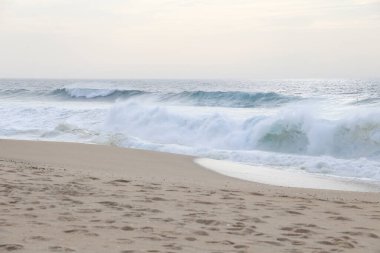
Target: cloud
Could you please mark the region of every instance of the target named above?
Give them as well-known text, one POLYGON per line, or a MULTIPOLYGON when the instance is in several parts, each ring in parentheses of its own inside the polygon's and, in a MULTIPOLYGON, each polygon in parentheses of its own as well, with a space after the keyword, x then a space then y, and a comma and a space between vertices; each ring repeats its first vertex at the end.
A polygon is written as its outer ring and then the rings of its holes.
POLYGON ((380 14, 380 1, 374 0, 318 0, 312 1, 290 0, 286 1, 280 0, 253 1, 243 0, 228 1, 224 0, 130 0, 126 1, 118 0, 103 1, 99 0, 12 0, 12 9, 5 14, 8 20, 9 29, 20 30, 35 30, 41 32, 46 31, 51 32, 63 30, 69 31, 81 30, 90 31, 96 28, 105 32, 112 30, 116 31, 128 29, 146 31, 158 29, 180 32, 186 30, 193 33, 195 30, 220 33, 224 31, 231 32, 238 30, 248 31, 254 29, 260 30, 287 29, 311 29, 316 28, 337 29, 351 26, 360 27, 373 26, 380 14))
POLYGON ((155 74, 170 73, 179 75, 185 66, 191 66, 187 73, 204 73, 208 70, 231 75, 248 75, 254 69, 265 74, 285 73, 290 66, 306 75, 319 66, 323 74, 326 59, 334 58, 337 66, 331 67, 331 72, 339 66, 348 73, 352 72, 353 67, 348 71, 348 62, 367 62, 369 72, 379 66, 374 59, 380 57, 378 47, 380 40, 378 33, 380 25, 380 1, 372 0, 254 0, 107 0, 0 0, 0 56, 0 71, 43 71, 57 72, 53 66, 58 66, 66 73, 79 73, 83 66, 88 66, 87 73, 92 69, 97 73, 114 65, 115 76, 123 76, 123 68, 134 69, 139 73, 155 74), (25 61, 26 56, 36 62, 42 61, 41 66, 25 61), (307 62, 314 62, 313 69, 307 67, 307 62), (149 70, 141 66, 157 66, 149 70))

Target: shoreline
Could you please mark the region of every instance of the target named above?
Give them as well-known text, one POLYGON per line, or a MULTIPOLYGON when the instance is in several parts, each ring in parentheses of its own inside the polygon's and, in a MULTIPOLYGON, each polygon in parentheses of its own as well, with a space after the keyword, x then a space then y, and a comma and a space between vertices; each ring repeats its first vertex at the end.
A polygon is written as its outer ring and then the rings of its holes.
MULTIPOLYGON (((295 187, 290 184, 285 183, 284 185, 256 180, 239 176, 232 175, 231 169, 214 169, 219 165, 224 167, 240 165, 247 167, 254 168, 255 166, 224 160, 215 160, 210 158, 196 157, 196 156, 157 151, 132 148, 127 148, 110 145, 91 143, 85 143, 65 141, 51 141, 11 139, 0 139, 0 149, 1 147, 0 160, 4 154, 17 160, 41 163, 42 160, 44 164, 62 165, 86 171, 89 173, 99 173, 103 176, 111 174, 114 175, 125 176, 125 171, 121 170, 123 164, 119 161, 115 163, 112 169, 112 174, 98 167, 106 167, 109 165, 99 156, 93 161, 84 156, 80 158, 80 155, 90 152, 102 152, 106 151, 108 155, 119 157, 123 152, 128 154, 128 159, 136 155, 140 158, 133 161, 133 165, 137 165, 139 170, 143 166, 147 166, 138 177, 143 177, 157 165, 156 161, 168 163, 169 168, 185 165, 183 169, 187 172, 207 173, 207 176, 213 176, 215 181, 222 184, 227 182, 237 184, 241 187, 253 187, 263 189, 270 189, 297 195, 306 193, 322 197, 327 196, 323 193, 328 191, 330 196, 339 197, 345 195, 358 194, 365 198, 370 194, 370 200, 377 200, 375 196, 380 193, 377 184, 369 184, 377 190, 369 191, 341 190, 337 189, 302 187, 295 187), (153 164, 148 161, 144 161, 140 155, 154 158, 153 164), (57 153, 58 149, 67 153, 57 153), (68 163, 61 163, 64 159, 68 163), (33 149, 36 144, 38 149, 33 149), (74 161, 69 159, 74 157, 74 161)), ((178 181, 184 178, 180 175, 175 175, 178 181)), ((313 176, 314 174, 308 173, 304 173, 313 176)), ((191 177, 200 175, 189 175, 191 177)), ((162 167, 163 163, 157 166, 162 167)), ((170 170, 171 174, 175 171, 170 170)), ((281 172, 279 169, 274 171, 281 172)))
POLYGON ((201 167, 193 162, 194 157, 189 156, 90 144, 8 140, 0 140, 0 197, 0 232, 3 238, 0 243, 0 251, 39 252, 141 252, 153 251, 192 252, 285 252, 320 252, 332 250, 348 252, 376 252, 380 247, 380 193, 367 193, 282 187, 250 182, 226 176, 201 167))
POLYGON ((380 183, 376 182, 366 181, 362 179, 358 179, 338 177, 334 177, 330 175, 326 175, 314 174, 301 171, 274 169, 268 166, 250 165, 235 162, 205 158, 198 158, 194 160, 194 162, 205 168, 216 172, 223 175, 251 182, 264 184, 272 186, 278 186, 295 188, 321 190, 332 190, 354 192, 375 192, 380 193, 380 183))

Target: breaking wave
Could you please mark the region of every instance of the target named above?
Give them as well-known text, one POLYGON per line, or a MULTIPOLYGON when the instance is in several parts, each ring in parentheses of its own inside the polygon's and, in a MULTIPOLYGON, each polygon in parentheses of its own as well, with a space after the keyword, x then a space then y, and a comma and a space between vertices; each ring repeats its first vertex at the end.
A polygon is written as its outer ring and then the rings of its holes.
POLYGON ((311 115, 308 110, 287 109, 273 116, 258 115, 243 119, 235 119, 220 113, 215 113, 203 115, 189 114, 178 111, 174 108, 129 102, 116 105, 110 110, 107 121, 107 128, 111 131, 137 137, 150 142, 165 144, 175 144, 187 146, 204 147, 216 149, 235 150, 257 150, 315 156, 325 155, 339 158, 352 159, 363 157, 370 159, 380 159, 380 110, 373 110, 369 112, 362 112, 336 120, 328 120, 311 115))

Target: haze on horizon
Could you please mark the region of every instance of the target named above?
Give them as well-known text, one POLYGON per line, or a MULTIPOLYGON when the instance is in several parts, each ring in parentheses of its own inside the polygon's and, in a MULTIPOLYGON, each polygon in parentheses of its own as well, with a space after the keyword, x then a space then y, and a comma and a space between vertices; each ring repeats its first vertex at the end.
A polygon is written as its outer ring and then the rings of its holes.
POLYGON ((29 0, 0 0, 0 78, 371 78, 380 77, 380 0, 245 0, 29 0))

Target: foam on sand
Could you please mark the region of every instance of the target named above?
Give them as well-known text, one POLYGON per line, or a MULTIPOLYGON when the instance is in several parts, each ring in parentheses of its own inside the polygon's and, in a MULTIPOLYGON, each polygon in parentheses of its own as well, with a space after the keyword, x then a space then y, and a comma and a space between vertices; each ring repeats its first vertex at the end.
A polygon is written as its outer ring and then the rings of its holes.
POLYGON ((205 158, 199 158, 194 161, 201 166, 227 176, 264 184, 287 187, 304 188, 333 190, 365 192, 380 192, 380 186, 373 183, 367 183, 362 181, 333 177, 317 175, 312 174, 300 171, 294 171, 274 169, 266 166, 253 166, 227 161, 217 160, 205 158))

